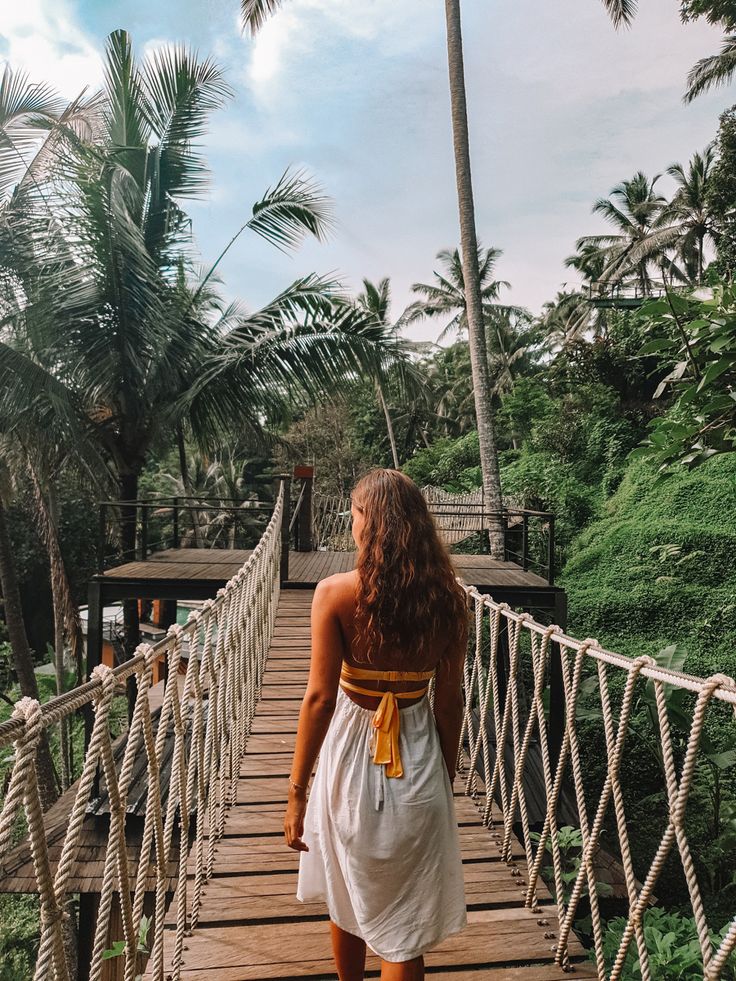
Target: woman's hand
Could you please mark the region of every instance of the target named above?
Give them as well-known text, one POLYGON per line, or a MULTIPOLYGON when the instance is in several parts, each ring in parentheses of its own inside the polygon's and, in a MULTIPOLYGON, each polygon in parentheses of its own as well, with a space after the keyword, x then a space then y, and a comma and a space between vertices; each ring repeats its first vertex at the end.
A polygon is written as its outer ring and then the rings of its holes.
POLYGON ((302 839, 307 798, 305 791, 290 787, 288 794, 288 799, 284 822, 284 830, 286 842, 289 848, 299 851, 309 851, 308 847, 302 839))

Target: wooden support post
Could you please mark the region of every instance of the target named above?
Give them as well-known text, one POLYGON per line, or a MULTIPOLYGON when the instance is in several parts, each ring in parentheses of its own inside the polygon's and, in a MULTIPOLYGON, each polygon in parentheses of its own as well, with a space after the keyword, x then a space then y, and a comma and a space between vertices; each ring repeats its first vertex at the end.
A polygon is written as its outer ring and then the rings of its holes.
POLYGON ((508 621, 502 616, 499 622, 499 636, 496 657, 496 667, 498 683, 499 699, 499 705, 494 707, 494 711, 504 714, 510 668, 508 633, 508 621))
MULTIPOLYGON (((558 761, 564 736, 565 720, 565 697, 560 648, 558 643, 550 641, 550 696, 548 726, 548 739, 551 765, 554 771, 558 761)), ((565 592, 560 590, 555 593, 554 621, 564 632, 567 628, 567 597, 565 592)))
POLYGON ((101 574, 104 570, 106 535, 106 521, 107 509, 104 503, 99 503, 98 524, 97 563, 97 571, 101 574))
POLYGON ((78 970, 76 981, 89 981, 89 968, 92 960, 94 936, 96 925, 99 902, 99 893, 79 893, 79 919, 77 948, 78 970))
MULTIPOLYGON (((102 662, 103 628, 103 612, 102 583, 97 579, 92 579, 88 586, 88 616, 86 646, 86 680, 89 680, 93 669, 102 662)), ((86 753, 90 742, 94 718, 93 707, 91 703, 87 703, 83 708, 84 722, 84 748, 86 753)))
MULTIPOLYGON (((177 600, 165 599, 160 600, 160 613, 159 620, 156 625, 166 630, 172 625, 177 622, 177 600)), ((168 678, 168 658, 164 658, 161 667, 161 675, 165 688, 168 678)))
POLYGON ((291 485, 291 476, 287 473, 273 474, 274 484, 274 502, 278 498, 281 481, 284 485, 284 508, 282 513, 281 536, 280 581, 282 585, 288 580, 289 568, 289 556, 290 534, 289 528, 291 515, 290 503, 291 485))
POLYGON ((300 465, 294 467, 293 477, 303 480, 303 493, 297 519, 297 538, 299 551, 310 551, 314 550, 313 533, 313 491, 314 467, 309 465, 300 465))

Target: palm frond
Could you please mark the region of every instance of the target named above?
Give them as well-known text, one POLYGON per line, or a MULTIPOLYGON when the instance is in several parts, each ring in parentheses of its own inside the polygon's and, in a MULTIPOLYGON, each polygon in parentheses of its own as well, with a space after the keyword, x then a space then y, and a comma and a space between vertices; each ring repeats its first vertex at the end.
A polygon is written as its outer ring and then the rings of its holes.
POLYGON ((282 0, 241 0, 241 18, 243 30, 248 30, 253 37, 260 29, 269 17, 275 13, 282 5, 282 0))
POLYGON ((324 241, 333 222, 329 198, 325 195, 319 184, 301 171, 291 172, 287 169, 274 187, 267 190, 263 198, 253 205, 253 217, 246 226, 280 249, 285 250, 296 248, 307 234, 311 234, 320 241, 324 241))
POLYGON ((117 149, 118 161, 142 182, 146 148, 150 134, 149 113, 144 85, 133 55, 132 44, 129 34, 123 30, 115 30, 107 38, 105 65, 105 91, 107 103, 106 116, 106 126, 110 140, 117 149))
POLYGON ((690 71, 687 78, 687 88, 682 100, 687 104, 691 102, 700 95, 708 91, 713 87, 727 84, 731 81, 736 70, 736 34, 724 37, 721 50, 718 54, 699 60, 690 71))
POLYGON ((637 12, 638 6, 638 0, 603 0, 604 6, 616 27, 623 26, 628 26, 632 21, 637 12))
POLYGON ((15 71, 6 62, 0 82, 0 199, 4 198, 10 190, 22 177, 27 169, 30 156, 36 149, 40 141, 39 123, 43 121, 56 121, 65 105, 50 85, 30 84, 27 73, 15 71))

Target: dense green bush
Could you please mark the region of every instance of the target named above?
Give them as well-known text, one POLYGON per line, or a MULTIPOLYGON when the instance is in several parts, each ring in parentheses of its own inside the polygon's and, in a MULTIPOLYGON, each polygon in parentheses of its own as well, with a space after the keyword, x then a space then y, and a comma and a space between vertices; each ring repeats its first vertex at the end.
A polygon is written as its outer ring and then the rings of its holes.
POLYGON ((480 467, 480 457, 477 431, 473 431, 457 439, 443 438, 435 440, 430 447, 419 451, 403 466, 402 470, 420 486, 428 484, 439 486, 448 491, 456 493, 478 489, 482 483, 480 467))
POLYGON ((512 461, 502 467, 501 473, 504 496, 508 503, 518 507, 550 511, 555 514, 557 542, 563 550, 575 535, 596 515, 601 499, 600 491, 581 482, 572 463, 563 461, 544 451, 531 452, 524 450, 512 461))
POLYGON ((679 643, 689 652, 685 670, 701 674, 720 670, 732 675, 736 669, 736 562, 736 457, 714 458, 693 472, 678 468, 659 480, 652 465, 639 461, 631 463, 617 493, 603 506, 603 516, 589 525, 576 539, 559 582, 568 590, 570 631, 594 636, 603 644, 627 654, 651 653, 668 643, 679 643))
MULTIPOLYGON (((646 653, 671 666, 703 677, 720 671, 734 677, 736 669, 736 457, 714 457, 693 472, 679 467, 659 480, 653 465, 632 460, 616 493, 601 508, 602 517, 592 522, 571 544, 571 556, 559 580, 568 593, 570 634, 595 637, 603 646, 633 657, 646 653)), ((724 706, 713 705, 709 712, 686 818, 687 833, 709 916, 719 925, 730 915, 736 884, 729 882, 736 862, 736 735, 733 723, 724 706)), ((627 820, 638 831, 631 839, 636 875, 645 876, 669 816, 652 691, 642 684, 637 690, 621 772, 627 820)), ((593 799, 604 777, 606 755, 600 720, 591 717, 580 724, 588 762, 585 777, 593 799)), ((680 690, 668 694, 668 710, 677 765, 681 765, 694 702, 693 696, 680 690)), ((688 908, 688 893, 676 849, 666 863, 656 889, 662 901, 688 908)), ((625 678, 624 672, 610 671, 614 706, 619 704, 625 678)), ((613 817, 610 813, 606 833, 615 853, 617 849, 613 817)), ((592 684, 590 704, 600 704, 592 684)), ((661 977, 696 977, 691 972, 661 977)))

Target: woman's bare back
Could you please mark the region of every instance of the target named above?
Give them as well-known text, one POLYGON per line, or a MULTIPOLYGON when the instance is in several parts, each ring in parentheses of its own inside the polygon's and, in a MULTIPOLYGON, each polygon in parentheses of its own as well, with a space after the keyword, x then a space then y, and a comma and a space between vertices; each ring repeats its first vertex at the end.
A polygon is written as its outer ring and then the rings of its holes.
MULTIPOLYGON (((410 670, 414 672, 430 671, 434 669, 446 652, 445 648, 437 641, 434 648, 427 650, 420 663, 408 665, 399 663, 393 651, 382 651, 369 662, 360 642, 356 640, 356 649, 351 648, 356 636, 355 623, 355 597, 358 573, 354 570, 350 572, 333 574, 329 579, 340 587, 337 598, 337 612, 343 640, 343 656, 345 661, 356 667, 378 670, 410 670)), ((360 687, 374 688, 382 692, 389 689, 395 692, 414 690, 422 685, 415 680, 389 682, 381 679, 361 679, 360 687)), ((348 697, 361 706, 368 709, 377 709, 381 696, 372 697, 343 689, 348 697)), ((414 704, 424 696, 414 698, 400 699, 400 709, 414 704)))

